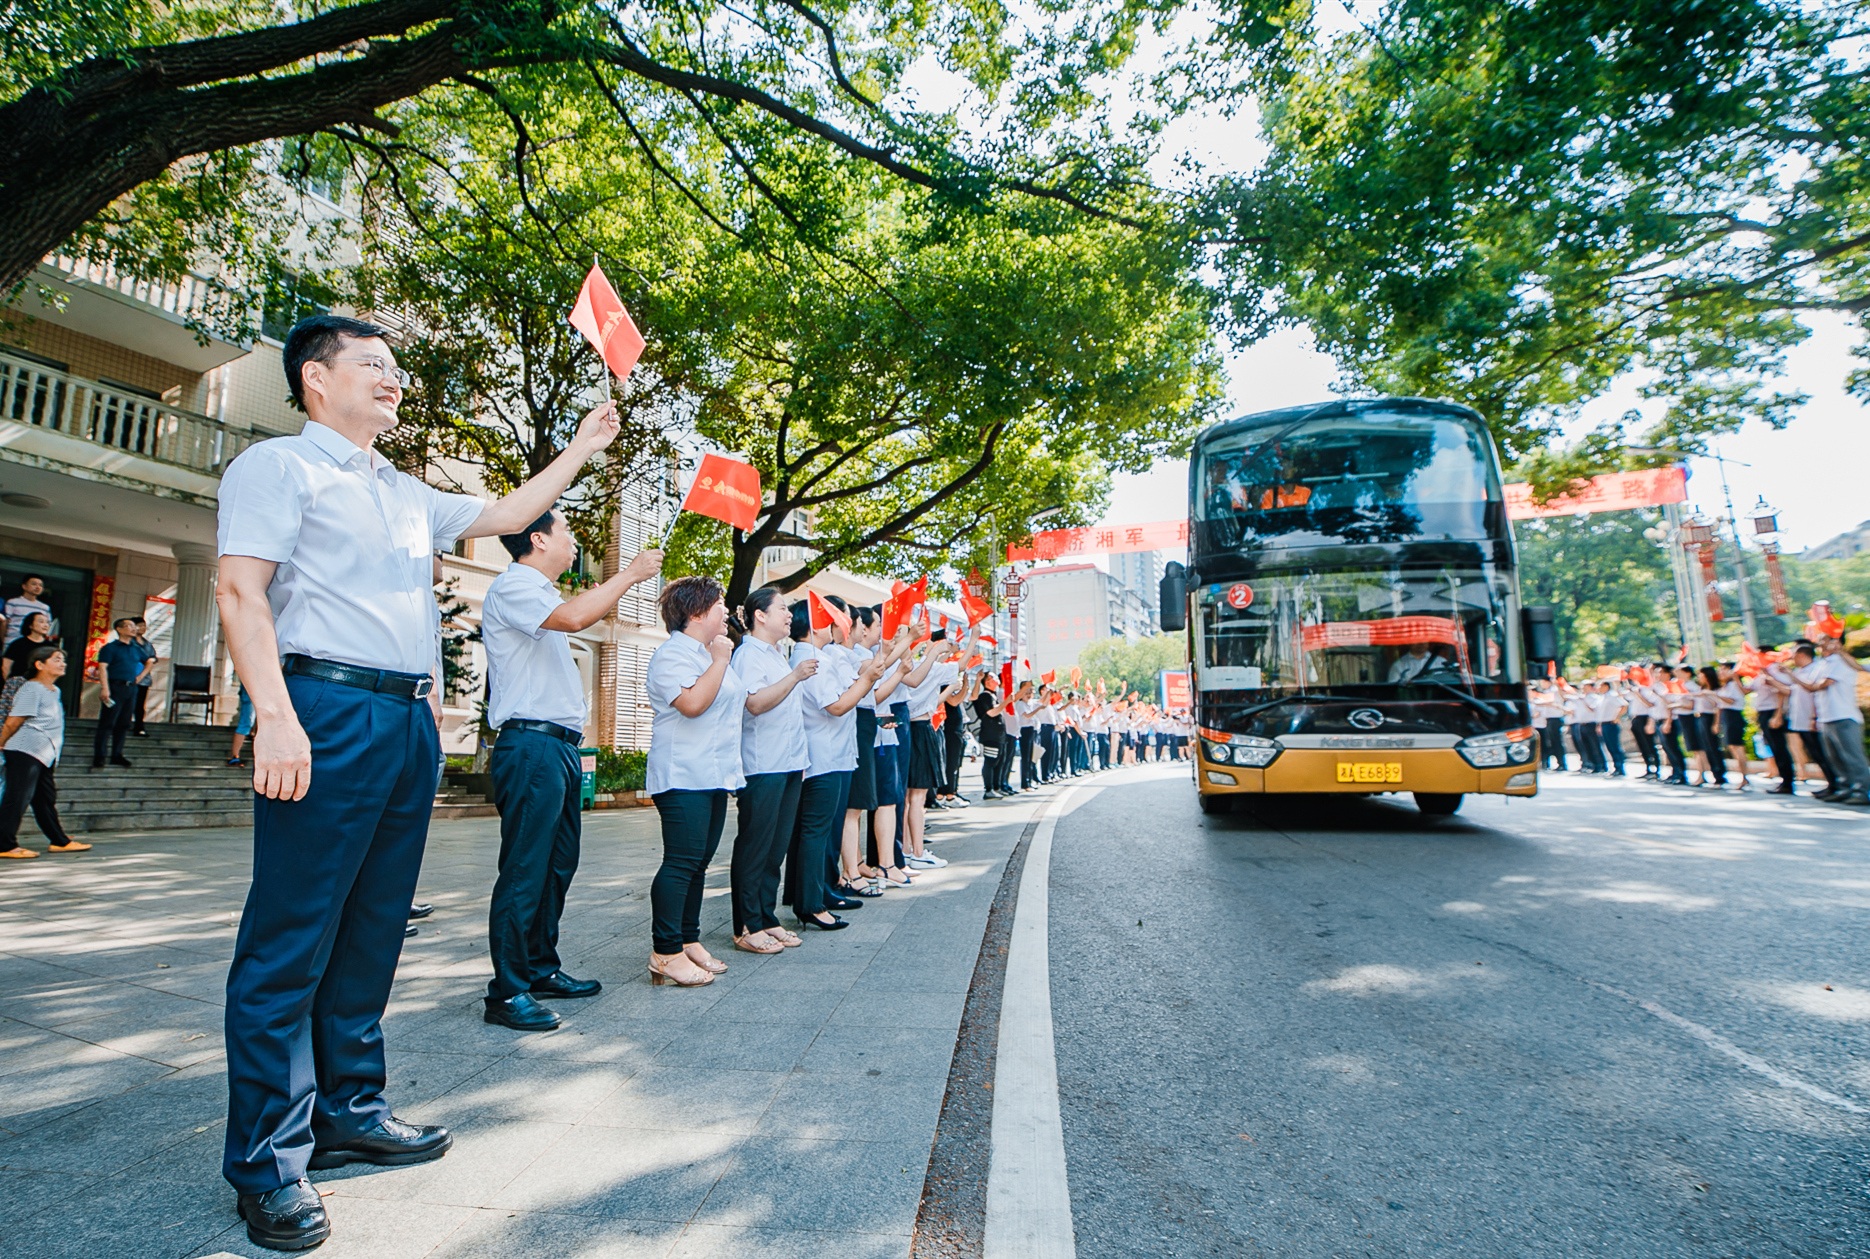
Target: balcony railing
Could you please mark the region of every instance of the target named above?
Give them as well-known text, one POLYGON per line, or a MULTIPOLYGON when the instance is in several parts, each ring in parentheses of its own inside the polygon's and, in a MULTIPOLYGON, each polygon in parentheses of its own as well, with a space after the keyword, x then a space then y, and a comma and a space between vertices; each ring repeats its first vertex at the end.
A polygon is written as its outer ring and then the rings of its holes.
POLYGON ((228 428, 219 421, 146 397, 65 373, 0 352, 0 418, 60 433, 101 447, 217 477, 228 463, 255 440, 252 434, 228 428))
POLYGON ((57 252, 43 259, 53 269, 90 285, 112 291, 165 312, 184 322, 205 318, 211 314, 216 297, 226 292, 224 286, 206 277, 189 272, 178 284, 153 281, 125 274, 110 263, 81 258, 57 252))

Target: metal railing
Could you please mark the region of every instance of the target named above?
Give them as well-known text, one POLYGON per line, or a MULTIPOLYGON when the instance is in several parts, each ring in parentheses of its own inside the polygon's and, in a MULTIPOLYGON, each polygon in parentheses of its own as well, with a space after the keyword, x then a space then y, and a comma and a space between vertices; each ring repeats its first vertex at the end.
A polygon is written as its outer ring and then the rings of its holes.
POLYGON ((218 421, 154 399, 72 375, 0 352, 0 418, 61 433, 102 447, 218 477, 229 462, 256 439, 253 434, 232 429, 218 421))
POLYGON ((217 297, 224 303, 227 289, 218 281, 190 272, 178 284, 154 281, 126 274, 110 262, 93 260, 62 253, 45 256, 44 264, 89 285, 110 290, 165 312, 184 322, 204 320, 214 314, 217 297))

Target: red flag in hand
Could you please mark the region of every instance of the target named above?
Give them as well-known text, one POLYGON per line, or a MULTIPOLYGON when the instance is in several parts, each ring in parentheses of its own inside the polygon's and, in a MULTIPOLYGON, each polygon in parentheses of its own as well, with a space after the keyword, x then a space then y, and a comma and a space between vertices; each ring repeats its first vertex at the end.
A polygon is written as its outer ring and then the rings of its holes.
POLYGON ((751 465, 716 454, 707 454, 703 458, 694 483, 684 501, 681 509, 724 521, 745 532, 751 530, 763 505, 759 471, 751 465))
POLYGON ((927 577, 925 576, 914 584, 893 583, 895 587, 892 594, 883 604, 883 633, 885 637, 892 637, 902 625, 909 623, 914 610, 923 603, 926 596, 927 577))
POLYGON ((583 334, 599 352, 609 370, 621 380, 629 375, 645 347, 645 342, 601 268, 594 264, 587 276, 569 318, 571 325, 583 334))
POLYGON ((969 656, 963 664, 963 670, 971 670, 983 663, 983 656, 977 653, 969 656))
POLYGON ((1011 698, 1014 688, 1014 666, 1011 660, 1002 663, 1000 674, 1003 696, 1003 700, 1011 698))
POLYGON ((1055 684, 1057 675, 1056 669, 1045 672, 1041 677, 1041 682, 1048 687, 1055 684))
POLYGON ((967 585, 963 584, 960 595, 960 602, 970 628, 993 616, 993 609, 990 603, 984 599, 975 595, 967 585))
POLYGON ((1080 666, 1073 666, 1070 672, 1071 683, 1074 688, 1081 686, 1082 676, 1082 671, 1080 666))
POLYGON ((836 627, 841 634, 848 636, 851 623, 849 615, 828 600, 823 598, 814 590, 808 590, 808 600, 810 616, 810 626, 814 630, 836 627))

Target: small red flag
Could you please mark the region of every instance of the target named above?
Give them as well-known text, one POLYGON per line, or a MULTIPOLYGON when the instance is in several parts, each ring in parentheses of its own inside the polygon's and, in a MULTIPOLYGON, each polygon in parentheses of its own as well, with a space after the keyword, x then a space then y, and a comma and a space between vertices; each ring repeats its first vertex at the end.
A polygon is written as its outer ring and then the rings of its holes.
POLYGON ((704 515, 729 523, 744 532, 751 530, 763 505, 759 471, 751 465, 716 454, 707 454, 703 458, 694 483, 682 505, 682 510, 704 515))
POLYGON ((893 583, 893 593, 883 604, 883 635, 892 638, 899 628, 910 621, 914 610, 923 603, 926 596, 927 577, 925 576, 915 584, 893 583))
POLYGON ((597 349, 610 371, 621 380, 629 375, 645 347, 646 343, 601 268, 594 264, 583 285, 568 321, 597 349))
POLYGON ((1104 696, 1107 694, 1106 683, 1101 677, 1098 681, 1097 689, 1099 696, 1104 696))
POLYGON ((1044 685, 1051 686, 1055 683, 1057 674, 1055 669, 1049 670, 1042 675, 1041 680, 1044 685))
POLYGON ((982 664, 983 662, 983 656, 977 653, 969 656, 963 665, 963 670, 970 670, 982 664))
POLYGON ((960 602, 970 628, 979 623, 990 618, 993 614, 993 609, 990 603, 974 594, 970 588, 964 584, 961 589, 960 602))
POLYGON ((815 630, 836 627, 841 634, 848 635, 851 623, 849 615, 814 590, 808 590, 808 599, 811 629, 815 630))
POLYGON ((1075 688, 1081 685, 1082 677, 1082 671, 1080 666, 1072 666, 1070 673, 1071 684, 1075 688))
POLYGON ((1010 660, 1002 664, 1000 674, 1003 697, 1011 697, 1014 687, 1014 664, 1010 660))

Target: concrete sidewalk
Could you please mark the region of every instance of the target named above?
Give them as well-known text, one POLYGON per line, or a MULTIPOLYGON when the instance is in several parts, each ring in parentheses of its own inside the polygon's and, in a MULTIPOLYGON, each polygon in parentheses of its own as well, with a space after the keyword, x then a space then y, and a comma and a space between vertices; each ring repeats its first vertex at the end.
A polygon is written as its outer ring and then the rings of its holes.
MULTIPOLYGON (((319 1256, 421 1256, 894 1257, 907 1256, 964 1000, 1003 861, 1043 795, 933 816, 949 866, 848 914, 853 926, 772 958, 731 951, 725 895, 733 819, 710 877, 703 940, 731 969, 705 990, 649 988, 647 887, 660 855, 654 811, 587 813, 583 862, 563 927, 566 969, 607 984, 598 999, 554 1003, 567 1020, 557 1033, 525 1035, 482 1023, 486 907, 499 842, 495 820, 436 823, 419 893, 438 908, 405 949, 386 1023, 392 1104, 407 1120, 448 1124, 457 1140, 437 1163, 397 1170, 351 1168, 313 1176, 328 1197, 334 1235, 319 1256)), ((93 836, 95 851, 0 869, 0 1253, 9 1257, 254 1255, 219 1172, 226 1091, 221 1042, 223 985, 251 858, 245 829, 93 836)))

